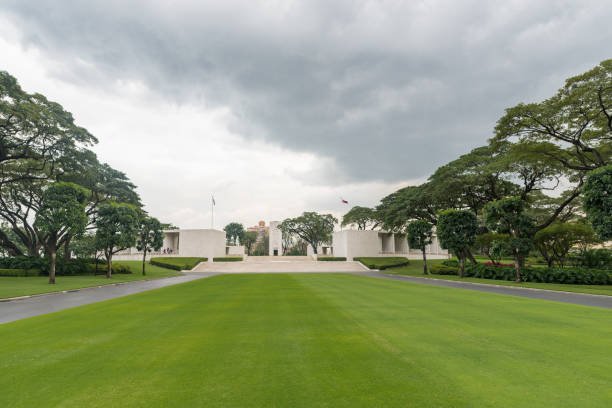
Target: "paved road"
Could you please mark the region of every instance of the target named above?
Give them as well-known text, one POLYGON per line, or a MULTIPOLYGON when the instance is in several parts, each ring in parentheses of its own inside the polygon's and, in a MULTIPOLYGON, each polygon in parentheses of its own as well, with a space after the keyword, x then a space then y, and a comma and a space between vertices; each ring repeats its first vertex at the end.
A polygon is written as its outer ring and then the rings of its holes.
POLYGON ((411 282, 415 283, 463 289, 530 298, 544 300, 548 300, 581 305, 612 309, 612 296, 583 294, 579 293, 565 292, 537 289, 509 286, 453 281, 397 275, 389 275, 378 272, 363 272, 354 274, 359 275, 394 280, 411 282))
POLYGON ((204 278, 215 275, 215 273, 191 273, 188 275, 133 282, 117 285, 108 285, 65 292, 56 293, 5 302, 0 302, 0 324, 38 315, 54 312, 74 307, 111 299, 150 290, 204 278))

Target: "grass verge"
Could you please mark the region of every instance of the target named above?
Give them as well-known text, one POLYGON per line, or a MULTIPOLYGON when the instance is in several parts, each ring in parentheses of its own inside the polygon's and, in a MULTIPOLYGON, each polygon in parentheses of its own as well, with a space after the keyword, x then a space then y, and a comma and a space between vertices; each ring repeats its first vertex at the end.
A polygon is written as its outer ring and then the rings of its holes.
POLYGON ((179 272, 147 263, 145 276, 142 275, 142 261, 116 261, 112 264, 120 264, 129 266, 132 271, 132 274, 115 274, 111 279, 107 279, 105 275, 61 276, 56 277, 56 284, 52 285, 48 284, 48 276, 16 277, 0 277, 0 299, 14 297, 75 289, 94 286, 147 279, 152 279, 179 275, 179 272))
POLYGON ((409 265, 409 260, 405 257, 355 257, 354 260, 360 262, 370 269, 375 269, 382 270, 402 266, 409 265))
POLYGON ((194 257, 155 257, 150 260, 151 264, 165 268, 177 270, 179 271, 184 270, 192 270, 195 266, 201 262, 206 262, 208 258, 194 257))
POLYGON ((544 301, 339 274, 256 274, 248 275, 224 275, 0 325, 0 371, 11 375, 0 376, 0 405, 8 407, 196 407, 403 407, 610 407, 612 375, 612 315, 608 310, 544 301))

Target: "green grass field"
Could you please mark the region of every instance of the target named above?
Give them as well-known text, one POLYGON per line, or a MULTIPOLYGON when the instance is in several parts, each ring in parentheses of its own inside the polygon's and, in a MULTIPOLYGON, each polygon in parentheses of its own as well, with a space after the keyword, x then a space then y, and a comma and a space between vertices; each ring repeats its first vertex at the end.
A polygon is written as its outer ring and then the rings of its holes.
POLYGON ((610 407, 612 400, 612 314, 609 310, 499 295, 340 274, 255 274, 247 275, 224 275, 0 325, 0 406, 5 407, 314 407, 610 407))
MULTIPOLYGON (((408 275, 433 279, 439 279, 461 281, 479 283, 532 288, 571 292, 612 296, 612 285, 589 285, 567 284, 524 282, 518 283, 510 281, 474 278, 463 278, 453 275, 423 275, 423 264, 422 260, 412 260, 409 266, 394 268, 384 270, 383 273, 388 274, 408 275)), ((427 265, 431 265, 442 262, 441 260, 429 260, 427 265)))
POLYGON ((56 284, 52 285, 48 284, 48 277, 44 276, 36 277, 0 277, 0 299, 28 295, 68 290, 79 288, 146 279, 151 279, 179 275, 180 273, 176 271, 152 265, 147 263, 145 276, 142 275, 142 261, 116 261, 112 264, 124 264, 130 266, 132 274, 114 274, 111 279, 107 279, 105 275, 63 276, 56 276, 56 284))

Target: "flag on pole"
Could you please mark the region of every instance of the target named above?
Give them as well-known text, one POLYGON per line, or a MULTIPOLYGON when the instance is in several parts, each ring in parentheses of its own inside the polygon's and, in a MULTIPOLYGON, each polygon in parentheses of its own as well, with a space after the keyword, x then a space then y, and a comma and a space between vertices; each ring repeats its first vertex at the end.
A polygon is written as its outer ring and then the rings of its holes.
POLYGON ((213 195, 212 197, 211 195, 212 201, 213 206, 217 204, 216 203, 213 195))
POLYGON ((348 201, 344 200, 345 199, 341 198, 342 203, 344 204, 348 204, 348 201))

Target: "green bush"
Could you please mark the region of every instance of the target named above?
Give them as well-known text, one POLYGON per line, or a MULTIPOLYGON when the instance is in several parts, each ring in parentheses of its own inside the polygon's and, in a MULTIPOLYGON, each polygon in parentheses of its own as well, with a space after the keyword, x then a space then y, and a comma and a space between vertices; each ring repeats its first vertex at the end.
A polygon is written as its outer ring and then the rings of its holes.
MULTIPOLYGON (((521 269, 521 277, 523 281, 528 282, 574 284, 605 285, 612 285, 612 272, 608 270, 601 270, 575 267, 557 268, 541 268, 525 267, 521 269)), ((507 266, 498 266, 479 264, 466 269, 466 276, 475 278, 492 279, 513 281, 515 279, 514 268, 507 266)))
POLYGON ((442 263, 443 264, 436 264, 430 265, 429 264, 428 269, 431 274, 444 275, 458 275, 459 273, 459 269, 458 267, 450 266, 446 265, 442 263))
POLYGON ((24 277, 39 276, 42 272, 38 269, 0 269, 0 276, 11 277, 24 277))
POLYGON ((217 258, 213 258, 213 262, 236 262, 243 261, 243 258, 241 257, 215 257, 217 258))
POLYGON ((345 261, 348 259, 345 257, 318 257, 317 260, 320 261, 345 261))
POLYGON ((357 257, 353 260, 360 262, 370 269, 375 269, 382 270, 390 268, 405 266, 409 264, 409 260, 404 257, 357 257))
POLYGON ((589 268, 604 269, 612 269, 612 251, 607 249, 594 249, 588 250, 581 254, 576 257, 582 266, 589 268))
MULTIPOLYGON (((460 268, 460 264, 458 260, 456 259, 449 259, 442 261, 442 265, 450 267, 460 268)), ((465 265, 466 269, 469 265, 470 267, 472 264, 469 260, 466 260, 465 265)))
POLYGON ((209 259, 205 258, 193 257, 156 257, 150 259, 150 264, 161 267, 180 271, 183 270, 192 270, 195 266, 201 262, 205 262, 209 259))
MULTIPOLYGON (((50 263, 48 258, 29 256, 19 256, 17 257, 12 257, 0 258, 0 268, 9 269, 36 269, 40 271, 42 275, 49 275, 50 263)), ((67 261, 59 257, 56 262, 56 275, 61 276, 88 275, 93 273, 89 265, 95 261, 95 260, 84 258, 72 259, 67 261)), ((100 264, 104 264, 106 263, 101 261, 100 264)))
MULTIPOLYGON (((105 275, 107 272, 107 264, 103 263, 98 263, 96 268, 96 264, 88 264, 90 274, 99 275, 105 275)), ((111 268, 112 274, 130 274, 133 272, 129 266, 121 264, 113 263, 111 268)))

